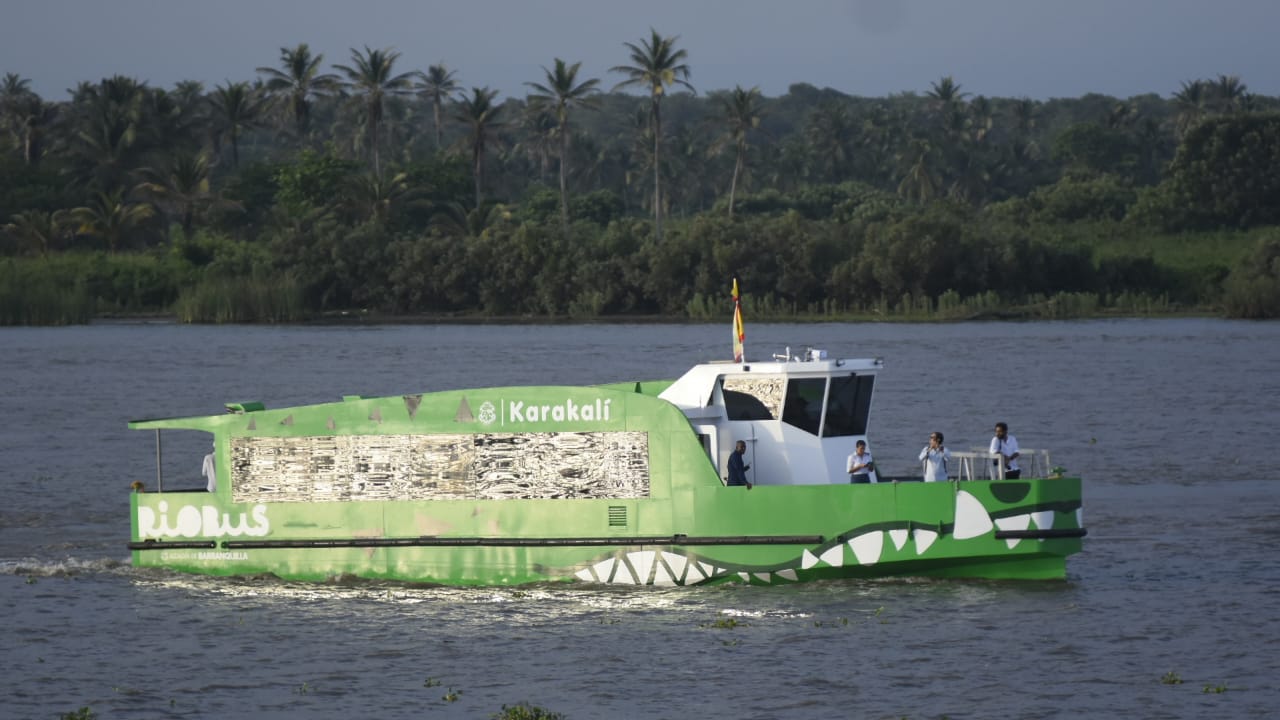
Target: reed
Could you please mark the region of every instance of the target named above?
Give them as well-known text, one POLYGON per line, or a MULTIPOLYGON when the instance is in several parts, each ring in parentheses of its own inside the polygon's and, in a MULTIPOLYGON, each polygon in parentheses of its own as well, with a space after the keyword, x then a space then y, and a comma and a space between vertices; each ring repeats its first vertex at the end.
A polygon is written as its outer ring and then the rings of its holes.
POLYGON ((94 315, 95 303, 83 277, 71 277, 58 271, 55 267, 41 261, 8 259, 0 267, 0 325, 63 325, 87 323, 94 315))
POLYGON ((295 322, 306 318, 306 312, 301 285, 291 275, 273 276, 256 274, 248 277, 205 279, 182 291, 174 305, 174 313, 182 323, 213 323, 217 324, 262 322, 275 323, 295 322))

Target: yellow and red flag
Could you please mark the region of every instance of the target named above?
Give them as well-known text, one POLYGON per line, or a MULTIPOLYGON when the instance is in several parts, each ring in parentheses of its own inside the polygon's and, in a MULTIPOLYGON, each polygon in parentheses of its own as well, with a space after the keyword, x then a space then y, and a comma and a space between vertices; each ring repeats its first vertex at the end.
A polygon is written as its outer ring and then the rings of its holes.
POLYGON ((744 342, 745 336, 740 306, 738 285, 736 278, 733 279, 732 296, 734 304, 733 327, 733 346, 734 362, 744 362, 744 342))

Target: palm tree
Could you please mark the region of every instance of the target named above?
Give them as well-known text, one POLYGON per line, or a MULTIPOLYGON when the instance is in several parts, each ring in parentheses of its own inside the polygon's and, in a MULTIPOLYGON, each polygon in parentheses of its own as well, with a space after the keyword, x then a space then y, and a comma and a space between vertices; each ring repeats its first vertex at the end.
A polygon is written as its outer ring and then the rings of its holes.
POLYGON ((936 196, 939 184, 930 165, 933 152, 929 143, 924 140, 916 139, 911 141, 908 150, 899 157, 905 169, 897 188, 899 196, 910 199, 914 198, 922 204, 936 196))
POLYGON ((147 119, 148 146, 168 151, 179 149, 193 150, 204 142, 202 135, 208 132, 211 126, 211 106, 204 96, 203 85, 197 81, 183 81, 175 84, 173 91, 157 89, 149 93, 143 112, 147 119))
POLYGON ((516 136, 520 138, 512 149, 512 154, 521 155, 538 167, 537 177, 539 182, 545 183, 550 173, 550 162, 552 157, 558 155, 559 147, 559 131, 556 117, 546 104, 531 102, 523 106, 518 122, 516 136))
POLYGON ((336 88, 337 77, 330 74, 320 74, 319 70, 324 54, 312 55, 307 43, 302 43, 294 48, 280 48, 280 63, 283 70, 267 67, 259 67, 255 70, 266 77, 265 87, 269 95, 283 102, 292 116, 295 131, 299 138, 305 137, 309 124, 312 98, 328 94, 336 88))
POLYGON ((95 193, 92 204, 88 206, 74 208, 70 212, 70 218, 78 224, 77 232, 103 239, 113 255, 126 237, 154 215, 152 208, 146 204, 129 202, 124 199, 122 190, 117 189, 112 191, 95 193))
POLYGON ((140 172, 144 179, 138 188, 151 196, 156 204, 172 218, 176 217, 180 223, 185 237, 190 237, 196 211, 218 205, 238 207, 235 203, 221 199, 219 195, 210 189, 208 156, 204 153, 180 152, 171 157, 165 165, 158 168, 143 168, 140 172))
POLYGON ((642 86, 648 90, 651 100, 651 111, 650 116, 654 147, 653 151, 655 236, 659 242, 662 237, 662 212, 660 168, 662 134, 661 113, 661 101, 668 87, 679 84, 694 92, 693 86, 688 82, 690 68, 684 61, 688 52, 674 49, 678 36, 665 38, 651 28, 651 35, 648 41, 642 40, 640 44, 623 43, 630 51, 632 65, 615 66, 609 71, 626 75, 627 79, 617 84, 614 89, 632 86, 642 86))
POLYGON ((494 103, 499 91, 486 88, 472 88, 472 95, 460 98, 455 109, 455 119, 467 127, 466 145, 471 150, 475 193, 476 209, 482 206, 483 170, 483 160, 485 152, 497 129, 504 124, 500 119, 503 107, 494 103))
POLYGON ((384 98, 388 95, 401 95, 411 92, 411 83, 416 74, 412 72, 393 74, 393 67, 401 54, 390 49, 374 50, 366 46, 363 53, 351 48, 353 66, 339 65, 333 66, 346 75, 345 88, 364 99, 369 141, 375 174, 380 173, 379 146, 379 129, 384 113, 384 98))
POLYGON ((1026 140, 1036 125, 1036 116, 1038 108, 1038 103, 1030 98, 1023 97, 1015 100, 1012 106, 1013 126, 1015 137, 1026 140))
POLYGON ((961 92, 961 85, 955 82, 952 76, 945 76, 938 81, 931 83, 931 89, 925 94, 932 98, 941 106, 961 103, 970 94, 961 92))
POLYGON ((1211 91, 1207 82, 1203 80, 1183 81, 1179 90, 1172 95, 1177 112, 1176 127, 1179 135, 1183 135, 1200 121, 1206 113, 1211 91))
POLYGON ((1211 84, 1211 88, 1215 105, 1220 112, 1233 113, 1240 111, 1248 92, 1247 87, 1238 76, 1220 74, 1211 84))
POLYGON ((74 132, 73 162, 77 165, 79 179, 100 189, 113 189, 121 186, 125 175, 134 165, 134 160, 146 150, 150 134, 147 130, 144 108, 148 90, 145 84, 128 77, 117 75, 94 84, 81 83, 73 93, 72 107, 74 132))
POLYGON ((209 99, 213 112, 214 131, 217 138, 226 137, 232 146, 233 167, 239 168, 239 141, 243 132, 260 126, 264 100, 256 95, 247 82, 228 83, 217 87, 209 99))
POLYGON ((13 73, 6 73, 0 84, 0 128, 6 131, 11 136, 15 147, 23 147, 26 143, 23 130, 26 125, 26 118, 33 100, 40 100, 30 88, 30 80, 13 73))
POLYGON ((559 172, 562 224, 567 235, 569 224, 568 197, 567 184, 570 137, 568 121, 570 109, 574 107, 594 109, 599 106, 594 96, 597 92, 598 79, 591 78, 578 83, 577 76, 581 62, 568 65, 561 58, 555 58, 553 71, 543 67, 546 80, 545 84, 529 82, 525 83, 536 91, 532 98, 535 104, 554 105, 560 143, 559 172))
POLYGON ((22 246, 35 248, 41 257, 46 257, 51 249, 55 249, 63 235, 67 220, 67 211, 63 210, 48 212, 37 210, 29 210, 12 216, 12 222, 0 227, 4 232, 12 237, 22 246))
POLYGON ((433 215, 429 223, 430 228, 446 237, 457 238, 480 238, 487 229, 506 223, 511 219, 510 209, 500 203, 484 211, 478 208, 469 211, 459 202, 448 202, 439 208, 433 215))
POLYGON ((854 153, 850 142, 857 135, 857 126, 846 102, 827 100, 817 107, 810 114, 804 133, 812 152, 812 156, 822 179, 831 182, 840 182, 846 179, 852 166, 854 153))
POLYGON ((352 211, 363 220, 371 220, 380 224, 384 223, 390 218, 392 211, 410 200, 412 192, 408 185, 408 174, 400 172, 389 178, 384 178, 372 172, 352 178, 348 185, 347 200, 352 211))
POLYGON ((740 178, 745 168, 748 135, 751 131, 759 128, 762 114, 759 104, 761 94, 757 86, 745 91, 739 84, 732 92, 721 98, 722 116, 726 123, 726 132, 719 144, 733 143, 736 151, 736 158, 730 188, 728 214, 729 218, 733 217, 736 190, 740 178))
POLYGON ((429 100, 432 106, 435 134, 436 149, 440 150, 442 146, 442 134, 441 111, 444 101, 460 88, 455 77, 456 72, 449 70, 443 63, 429 66, 427 73, 420 73, 418 86, 419 93, 429 100))
POLYGON ((57 120, 59 113, 59 105, 45 102, 33 93, 17 103, 15 110, 17 141, 21 149, 25 164, 31 167, 37 166, 44 153, 44 141, 47 133, 57 120))

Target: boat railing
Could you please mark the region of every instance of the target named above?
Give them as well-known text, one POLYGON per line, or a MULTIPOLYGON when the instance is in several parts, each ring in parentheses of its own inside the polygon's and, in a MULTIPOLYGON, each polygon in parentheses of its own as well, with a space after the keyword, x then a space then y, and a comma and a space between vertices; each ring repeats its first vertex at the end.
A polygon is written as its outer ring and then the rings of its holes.
MULTIPOLYGON (((952 452, 952 458, 959 460, 959 478, 987 480, 994 479, 1004 479, 1007 469, 1003 457, 998 455, 993 456, 987 448, 974 448, 971 452, 952 452)), ((1049 478, 1052 474, 1049 450, 1020 449, 1017 460, 1024 478, 1049 478)))

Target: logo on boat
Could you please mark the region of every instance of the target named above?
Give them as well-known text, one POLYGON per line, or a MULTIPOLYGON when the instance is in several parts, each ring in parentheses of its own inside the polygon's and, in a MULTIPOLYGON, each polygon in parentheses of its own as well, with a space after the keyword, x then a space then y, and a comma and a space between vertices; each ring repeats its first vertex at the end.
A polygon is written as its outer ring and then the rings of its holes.
POLYGON ((234 513, 222 512, 215 506, 182 505, 170 518, 168 502, 160 501, 156 509, 148 507, 138 507, 138 529, 140 538, 212 537, 241 536, 259 537, 267 535, 271 529, 266 506, 262 504, 255 505, 247 512, 234 513))
POLYGON ((536 404, 527 404, 522 401, 509 401, 507 415, 511 423, 524 422, 587 422, 610 419, 610 404, 612 400, 603 400, 597 399, 592 403, 579 404, 570 399, 556 405, 536 404))
MULTIPOLYGON (((611 399, 603 400, 597 399, 591 402, 581 403, 569 400, 554 404, 529 403, 525 401, 504 401, 506 410, 502 423, 569 422, 582 422, 607 421, 611 419, 611 399)), ((479 406, 476 420, 487 427, 499 421, 498 412, 493 402, 486 401, 479 406)))

